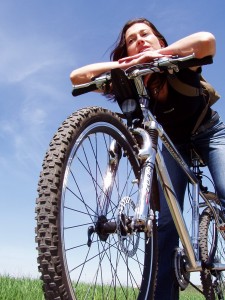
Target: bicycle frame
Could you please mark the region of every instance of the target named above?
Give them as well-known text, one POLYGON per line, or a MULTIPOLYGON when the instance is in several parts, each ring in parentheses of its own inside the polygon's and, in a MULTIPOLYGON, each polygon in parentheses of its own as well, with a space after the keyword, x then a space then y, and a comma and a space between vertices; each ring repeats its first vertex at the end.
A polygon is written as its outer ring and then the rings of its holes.
MULTIPOLYGON (((139 194, 133 218, 131 224, 132 230, 143 230, 143 225, 146 232, 151 235, 151 214, 150 197, 152 185, 153 172, 155 167, 172 217, 189 263, 186 267, 189 272, 202 271, 201 261, 199 259, 199 200, 200 196, 213 213, 219 231, 220 230, 219 221, 217 213, 213 206, 200 189, 199 181, 193 172, 186 163, 168 136, 148 108, 150 99, 143 82, 143 76, 151 73, 160 71, 159 66, 168 68, 171 72, 179 70, 176 64, 168 63, 169 59, 164 59, 149 69, 136 70, 136 69, 129 71, 126 75, 128 79, 133 79, 139 98, 139 102, 143 115, 142 128, 138 128, 134 126, 130 129, 134 135, 136 134, 141 136, 143 143, 137 155, 138 160, 142 162, 141 175, 139 181, 139 194), (158 143, 158 138, 164 144, 172 156, 182 169, 192 185, 192 237, 189 235, 181 209, 178 202, 158 143)), ((97 215, 106 215, 108 207, 107 203, 108 197, 111 193, 112 188, 120 158, 118 154, 120 150, 119 145, 113 142, 110 151, 109 165, 106 172, 106 178, 110 179, 102 190, 103 192, 97 210, 97 215)), ((79 95, 79 89, 85 88, 89 91, 100 88, 111 78, 109 74, 98 77, 91 83, 81 85, 77 88, 74 86, 73 95, 79 95)), ((214 263, 212 269, 225 270, 225 264, 214 263)), ((194 55, 179 59, 180 62, 185 62, 194 57, 194 55)), ((116 232, 116 225, 111 225, 110 233, 116 232)), ((222 231, 223 235, 225 239, 225 233, 222 231)), ((200 65, 196 63, 192 65, 200 65)))

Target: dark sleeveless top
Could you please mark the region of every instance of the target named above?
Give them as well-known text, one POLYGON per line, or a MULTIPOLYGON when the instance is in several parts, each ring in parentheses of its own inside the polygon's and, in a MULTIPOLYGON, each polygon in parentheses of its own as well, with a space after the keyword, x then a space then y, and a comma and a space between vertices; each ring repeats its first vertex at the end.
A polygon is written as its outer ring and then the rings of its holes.
MULTIPOLYGON (((192 97, 194 96, 185 96, 181 94, 172 88, 168 82, 168 97, 166 101, 162 102, 153 99, 150 104, 150 109, 158 121, 163 127, 165 131, 169 136, 174 143, 179 144, 185 143, 189 141, 194 127, 200 115, 206 104, 203 95, 192 97)), ((188 69, 184 69, 175 74, 181 81, 185 83, 195 87, 200 88, 200 81, 199 76, 201 72, 201 67, 198 72, 188 69)), ((202 123, 209 119, 211 115, 211 109, 209 108, 207 113, 202 123)))

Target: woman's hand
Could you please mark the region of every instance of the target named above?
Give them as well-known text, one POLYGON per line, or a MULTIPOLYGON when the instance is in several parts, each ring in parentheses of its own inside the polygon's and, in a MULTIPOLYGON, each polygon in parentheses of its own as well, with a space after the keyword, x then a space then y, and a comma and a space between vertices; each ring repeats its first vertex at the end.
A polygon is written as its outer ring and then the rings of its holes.
POLYGON ((167 55, 161 54, 157 51, 159 50, 154 51, 146 50, 144 51, 129 57, 122 58, 118 60, 119 64, 123 65, 123 67, 128 67, 137 64, 144 63, 148 63, 153 61, 154 59, 164 57, 171 57, 171 55, 167 55))

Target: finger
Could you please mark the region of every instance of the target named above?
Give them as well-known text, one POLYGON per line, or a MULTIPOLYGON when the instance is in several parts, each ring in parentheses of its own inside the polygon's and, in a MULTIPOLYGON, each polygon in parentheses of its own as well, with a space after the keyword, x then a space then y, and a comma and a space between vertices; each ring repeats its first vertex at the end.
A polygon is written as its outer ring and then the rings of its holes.
POLYGON ((125 62, 129 62, 137 58, 135 57, 127 57, 125 58, 119 59, 118 62, 121 63, 125 62))

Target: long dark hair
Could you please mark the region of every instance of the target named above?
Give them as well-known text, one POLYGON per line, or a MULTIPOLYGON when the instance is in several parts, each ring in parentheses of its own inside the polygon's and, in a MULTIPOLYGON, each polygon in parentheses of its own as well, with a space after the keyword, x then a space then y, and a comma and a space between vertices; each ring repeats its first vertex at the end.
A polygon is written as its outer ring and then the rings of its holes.
POLYGON ((168 45, 166 40, 164 37, 150 21, 144 18, 136 18, 138 19, 129 20, 124 26, 115 44, 115 48, 112 51, 110 55, 110 59, 114 61, 116 61, 120 59, 121 58, 128 56, 127 51, 126 43, 125 38, 126 30, 127 32, 128 28, 137 23, 144 23, 150 27, 158 39, 163 42, 164 47, 166 47, 168 45))

